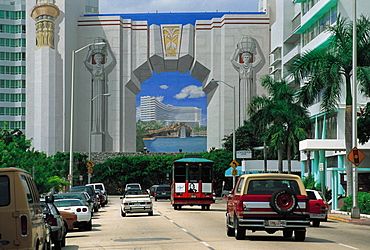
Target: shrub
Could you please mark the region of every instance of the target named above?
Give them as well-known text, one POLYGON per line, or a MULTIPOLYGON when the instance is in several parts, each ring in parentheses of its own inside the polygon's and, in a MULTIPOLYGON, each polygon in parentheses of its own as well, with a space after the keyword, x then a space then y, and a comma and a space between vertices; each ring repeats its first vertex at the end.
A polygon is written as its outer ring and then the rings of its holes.
MULTIPOLYGON (((360 192, 358 194, 358 208, 360 209, 360 213, 365 214, 370 214, 370 193, 360 192)), ((344 199, 344 203, 340 210, 342 211, 351 212, 351 210, 353 206, 353 199, 352 194, 344 199)))

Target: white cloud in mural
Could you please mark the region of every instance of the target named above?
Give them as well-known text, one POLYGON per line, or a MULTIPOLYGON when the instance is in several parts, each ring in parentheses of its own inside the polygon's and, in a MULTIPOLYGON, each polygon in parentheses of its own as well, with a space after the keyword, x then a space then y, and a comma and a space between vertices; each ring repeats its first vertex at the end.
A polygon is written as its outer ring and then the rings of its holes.
POLYGON ((157 101, 162 102, 163 102, 164 98, 164 96, 158 96, 156 97, 155 97, 157 101))
POLYGON ((167 85, 160 85, 159 87, 164 90, 168 89, 170 87, 167 85))
POLYGON ((182 89, 180 93, 177 94, 173 97, 176 99, 194 98, 200 98, 205 96, 205 94, 202 90, 202 87, 199 87, 195 85, 190 85, 182 89))

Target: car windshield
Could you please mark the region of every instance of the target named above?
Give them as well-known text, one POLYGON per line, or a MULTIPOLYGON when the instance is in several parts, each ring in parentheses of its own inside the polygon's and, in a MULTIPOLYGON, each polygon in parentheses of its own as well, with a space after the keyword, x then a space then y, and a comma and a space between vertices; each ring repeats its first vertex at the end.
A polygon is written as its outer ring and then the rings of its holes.
POLYGON ((300 190, 298 184, 295 180, 251 180, 249 183, 247 194, 250 195, 271 195, 276 191, 280 189, 290 189, 294 194, 299 195, 300 195, 300 190))
POLYGON ((54 198, 57 199, 83 199, 83 195, 81 194, 71 194, 67 193, 65 194, 60 194, 54 195, 54 198))
POLYGON ((131 190, 133 189, 126 191, 126 195, 137 195, 146 194, 146 192, 144 192, 141 190, 131 190))
POLYGON ((165 187, 160 186, 156 189, 157 193, 159 191, 171 191, 170 187, 168 186, 163 186, 165 187))
POLYGON ((84 204, 80 201, 82 200, 71 200, 63 199, 61 200, 55 200, 54 202, 57 207, 62 207, 79 206, 84 206, 84 204))

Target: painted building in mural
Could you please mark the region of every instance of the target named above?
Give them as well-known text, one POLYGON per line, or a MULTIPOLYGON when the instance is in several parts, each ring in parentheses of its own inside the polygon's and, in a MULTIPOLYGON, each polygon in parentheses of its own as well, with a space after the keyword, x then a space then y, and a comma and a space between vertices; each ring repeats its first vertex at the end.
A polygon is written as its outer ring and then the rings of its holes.
POLYGON ((233 108, 236 103, 237 125, 242 125, 246 115, 246 104, 252 95, 263 93, 263 89, 259 84, 261 76, 268 74, 268 66, 265 62, 269 52, 269 18, 265 12, 211 13, 162 13, 134 14, 86 14, 85 1, 49 0, 40 2, 26 1, 26 12, 33 17, 27 20, 27 83, 27 123, 26 134, 28 138, 33 138, 33 146, 37 149, 52 154, 58 151, 68 151, 70 143, 71 119, 73 126, 73 150, 79 152, 87 152, 89 144, 89 127, 91 121, 92 133, 92 151, 109 151, 122 152, 135 151, 136 119, 136 97, 140 92, 143 83, 154 75, 166 72, 177 72, 188 75, 196 80, 206 96, 207 122, 207 147, 222 148, 222 139, 233 131, 233 108), (232 89, 224 83, 234 86, 237 93, 234 97, 232 89))

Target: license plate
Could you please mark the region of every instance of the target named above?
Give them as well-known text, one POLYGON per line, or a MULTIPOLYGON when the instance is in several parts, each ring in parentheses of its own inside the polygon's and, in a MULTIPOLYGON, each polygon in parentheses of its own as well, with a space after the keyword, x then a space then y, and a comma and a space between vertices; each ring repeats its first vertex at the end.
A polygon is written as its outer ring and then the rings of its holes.
POLYGON ((277 220, 268 220, 266 224, 268 224, 265 226, 272 227, 284 227, 286 226, 286 222, 285 221, 277 220))
POLYGON ((196 198, 196 195, 191 195, 191 198, 196 198))
POLYGON ((166 193, 164 192, 162 192, 162 195, 166 195, 166 193))

